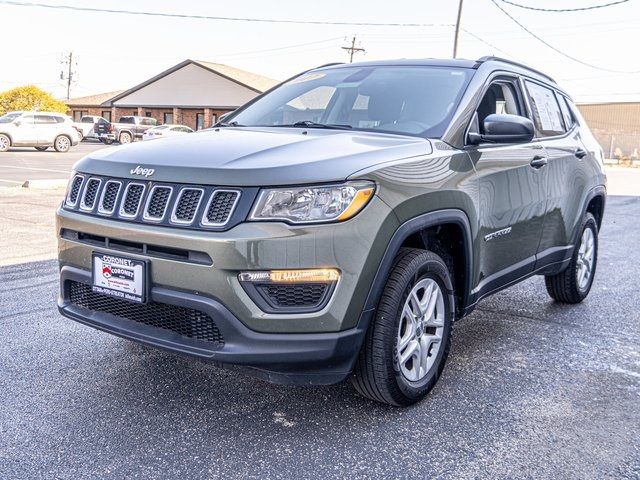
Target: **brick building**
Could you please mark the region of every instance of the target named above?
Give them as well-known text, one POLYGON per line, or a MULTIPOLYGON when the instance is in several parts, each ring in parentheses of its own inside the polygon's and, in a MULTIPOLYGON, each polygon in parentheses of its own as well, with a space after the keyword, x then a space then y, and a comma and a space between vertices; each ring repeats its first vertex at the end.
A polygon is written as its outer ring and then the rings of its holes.
POLYGON ((279 82, 272 79, 225 65, 201 61, 187 60, 128 90, 101 94, 68 100, 69 113, 77 122, 82 115, 99 115, 110 121, 117 121, 119 117, 126 115, 135 115, 155 118, 160 123, 183 124, 195 129, 210 127, 221 114, 235 109, 279 82))

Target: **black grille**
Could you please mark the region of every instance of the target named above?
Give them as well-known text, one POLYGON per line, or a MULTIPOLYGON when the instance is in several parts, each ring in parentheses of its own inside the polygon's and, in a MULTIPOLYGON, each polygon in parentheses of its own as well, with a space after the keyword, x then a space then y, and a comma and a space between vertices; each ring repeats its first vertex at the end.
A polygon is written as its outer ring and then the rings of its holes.
POLYGON ((275 285, 275 284, 264 285, 260 287, 274 305, 282 307, 312 307, 317 305, 323 300, 329 284, 318 284, 275 285))
POLYGON ((206 213, 204 223, 215 224, 224 224, 228 219, 234 207, 238 197, 238 192, 230 191, 216 191, 213 195, 206 213))
POLYGON ((100 180, 91 178, 88 182, 85 191, 83 201, 83 207, 89 209, 93 209, 100 184, 100 180))
POLYGON ((105 187, 105 188, 100 208, 105 212, 113 212, 117 199, 118 194, 121 187, 120 183, 114 182, 108 182, 105 187))
POLYGON ((158 219, 163 219, 168 202, 172 190, 168 187, 155 187, 152 193, 145 213, 147 218, 158 219))
POLYGON ((183 189, 173 215, 173 220, 188 223, 192 222, 196 214, 202 195, 202 190, 196 189, 183 189))
POLYGON ((144 186, 140 184, 130 184, 127 190, 125 199, 122 207, 122 211, 127 215, 131 216, 136 215, 138 210, 142 195, 144 190, 144 186))
POLYGON ((137 304, 116 298, 94 293, 88 285, 73 281, 68 281, 68 292, 70 303, 92 311, 107 313, 115 316, 161 329, 172 331, 182 336, 215 344, 219 347, 224 346, 224 339, 212 318, 206 314, 198 310, 161 303, 137 304))
POLYGON ((77 202, 83 180, 83 176, 76 176, 73 181, 72 185, 69 192, 68 203, 73 204, 77 202))

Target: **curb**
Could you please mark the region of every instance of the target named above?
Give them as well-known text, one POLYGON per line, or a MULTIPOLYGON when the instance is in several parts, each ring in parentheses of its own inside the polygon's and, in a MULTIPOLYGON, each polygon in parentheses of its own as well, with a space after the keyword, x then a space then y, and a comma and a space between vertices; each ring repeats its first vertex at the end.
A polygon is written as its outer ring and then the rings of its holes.
POLYGON ((68 183, 68 179, 48 179, 44 180, 29 180, 25 181, 22 185, 23 188, 42 189, 48 189, 65 188, 68 183))

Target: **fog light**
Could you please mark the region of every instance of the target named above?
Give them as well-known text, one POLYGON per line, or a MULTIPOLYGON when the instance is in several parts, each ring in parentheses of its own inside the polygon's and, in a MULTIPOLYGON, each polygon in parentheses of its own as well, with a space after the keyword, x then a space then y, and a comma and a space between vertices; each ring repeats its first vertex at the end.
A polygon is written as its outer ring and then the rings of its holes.
POLYGON ((243 282, 262 283, 266 282, 275 283, 306 283, 329 282, 334 282, 338 280, 340 275, 338 269, 313 269, 291 270, 281 270, 261 271, 241 272, 238 279, 243 282))

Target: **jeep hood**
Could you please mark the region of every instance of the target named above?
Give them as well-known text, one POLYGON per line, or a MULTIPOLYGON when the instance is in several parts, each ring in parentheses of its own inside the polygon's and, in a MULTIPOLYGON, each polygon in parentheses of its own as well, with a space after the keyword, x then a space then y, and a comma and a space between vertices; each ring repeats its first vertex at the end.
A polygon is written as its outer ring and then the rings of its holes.
POLYGON ((86 173, 127 178, 141 178, 130 173, 138 167, 155 170, 148 180, 230 186, 257 186, 316 183, 344 180, 356 172, 389 161, 427 155, 432 152, 431 143, 426 139, 408 136, 336 130, 278 128, 257 128, 241 127, 208 130, 191 134, 103 149, 89 154, 74 166, 75 170, 86 173))

